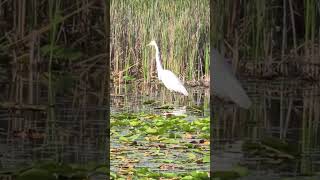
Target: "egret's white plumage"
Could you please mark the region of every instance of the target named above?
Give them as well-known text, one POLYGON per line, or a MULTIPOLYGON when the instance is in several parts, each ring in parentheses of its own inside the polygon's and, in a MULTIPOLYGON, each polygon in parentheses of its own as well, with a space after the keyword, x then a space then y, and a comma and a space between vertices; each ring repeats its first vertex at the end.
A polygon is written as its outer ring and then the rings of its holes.
POLYGON ((160 54, 159 49, 155 41, 153 39, 148 45, 154 46, 156 51, 156 65, 158 77, 158 79, 162 81, 166 88, 170 90, 171 91, 175 91, 181 93, 186 96, 188 96, 188 92, 187 91, 180 80, 179 79, 174 73, 168 70, 164 69, 163 68, 160 61, 160 54))
POLYGON ((233 73, 232 70, 231 66, 227 63, 225 59, 216 49, 212 48, 211 51, 211 58, 212 70, 211 77, 212 75, 211 81, 213 84, 213 88, 211 88, 211 93, 223 98, 231 100, 237 104, 241 107, 248 109, 251 105, 252 103, 250 99, 238 80, 237 79, 233 73))

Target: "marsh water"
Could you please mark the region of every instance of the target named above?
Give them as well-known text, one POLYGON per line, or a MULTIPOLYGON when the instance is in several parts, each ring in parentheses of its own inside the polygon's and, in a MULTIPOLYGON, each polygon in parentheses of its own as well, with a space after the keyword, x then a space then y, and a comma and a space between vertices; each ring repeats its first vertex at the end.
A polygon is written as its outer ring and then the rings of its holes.
MULTIPOLYGON (((92 179, 100 179, 105 177, 106 173, 102 171, 96 174, 95 169, 103 166, 107 160, 105 139, 106 135, 106 123, 107 107, 103 106, 91 105, 88 103, 78 105, 73 103, 73 96, 60 96, 56 98, 55 105, 53 109, 55 117, 51 122, 47 117, 47 109, 37 108, 47 104, 47 93, 43 87, 39 85, 40 92, 40 96, 34 96, 35 105, 25 108, 23 106, 12 108, 0 107, 0 179, 15 179, 17 175, 39 177, 35 179, 51 179, 54 173, 64 177, 68 177, 77 176, 83 179, 88 176, 92 179), (82 175, 79 174, 80 170, 82 175)), ((28 98, 24 97, 21 100, 22 104, 28 98)), ((2 96, 5 96, 8 91, 4 91, 2 96)), ((89 96, 82 96, 83 100, 89 96)))
MULTIPOLYGON (((135 83, 133 84, 121 85, 112 88, 111 99, 111 116, 126 114, 130 116, 135 116, 129 123, 135 121, 139 123, 144 120, 140 117, 150 116, 152 121, 149 125, 160 123, 160 127, 164 124, 168 124, 177 119, 172 119, 172 117, 180 117, 177 122, 186 122, 190 123, 201 118, 207 118, 207 127, 209 124, 209 88, 188 88, 189 95, 188 97, 175 93, 170 92, 162 84, 154 83, 151 84, 135 83)), ((118 129, 113 124, 123 119, 118 119, 113 121, 111 117, 111 171, 118 173, 123 171, 124 167, 131 163, 134 168, 141 168, 145 167, 157 172, 171 172, 178 173, 187 172, 191 170, 200 170, 205 172, 209 172, 209 160, 204 163, 197 163, 193 161, 188 161, 188 156, 192 156, 193 150, 183 147, 188 143, 202 140, 198 136, 199 132, 192 135, 193 139, 177 138, 172 138, 172 135, 179 136, 185 133, 184 131, 177 129, 174 130, 170 128, 161 134, 152 134, 142 135, 135 141, 136 145, 122 143, 120 138, 114 137, 114 132, 123 136, 128 136, 128 129, 133 128, 128 125, 125 129, 118 129), (165 138, 166 134, 171 134, 170 141, 178 141, 171 143, 160 143, 162 138, 165 138), (158 139, 153 141, 146 141, 145 138, 153 138, 158 139), (126 160, 119 159, 120 156, 125 157, 126 160)), ((209 155, 209 144, 201 145, 204 153, 209 155)), ((134 128, 139 128, 139 126, 135 126, 134 128)), ((141 134, 135 131, 136 134, 141 134)))
POLYGON ((228 171, 233 172, 240 168, 244 175, 239 179, 251 179, 262 180, 291 178, 296 179, 320 179, 320 117, 319 115, 320 91, 318 83, 299 80, 282 79, 282 80, 253 80, 242 81, 244 86, 253 102, 253 106, 248 110, 243 110, 234 105, 219 103, 213 103, 214 115, 214 147, 212 160, 214 172, 228 171))
MULTIPOLYGON (((254 105, 248 110, 242 109, 231 103, 213 101, 213 148, 213 157, 211 157, 213 172, 238 172, 240 179, 281 179, 288 177, 303 179, 319 177, 320 167, 320 143, 319 120, 320 116, 317 112, 320 106, 320 97, 319 84, 300 80, 281 80, 273 81, 252 79, 253 80, 241 80, 254 105)), ((163 116, 171 113, 177 115, 185 114, 188 121, 203 117, 209 117, 209 90, 201 87, 187 88, 193 96, 186 97, 170 92, 161 85, 156 83, 150 85, 134 84, 116 87, 112 93, 111 114, 122 113, 138 113, 157 114, 163 116), (204 111, 193 111, 189 107, 196 107, 204 111), (170 110, 165 108, 171 106, 170 110)), ((150 157, 144 157, 134 167, 147 167, 161 172, 160 163, 154 163, 150 157)), ((176 169, 171 171, 176 172, 185 171, 194 169, 208 171, 208 164, 198 165, 193 164, 186 169, 176 169)), ((120 163, 113 160, 111 163, 112 171, 118 171, 120 163)), ((172 153, 177 157, 187 153, 183 150, 172 153)), ((111 147, 116 148, 122 146, 113 140, 111 147)), ((135 152, 131 152, 131 156, 136 156, 135 152)))
POLYGON ((173 107, 167 112, 179 112, 198 117, 208 117, 210 112, 209 107, 209 89, 202 87, 192 87, 188 88, 189 94, 191 94, 187 97, 180 94, 171 92, 164 87, 163 84, 153 83, 146 84, 142 83, 135 83, 126 85, 122 84, 117 86, 112 87, 111 98, 111 113, 122 112, 139 112, 158 113, 163 113, 164 111, 158 109, 166 109, 159 107, 169 105, 173 107), (200 114, 189 111, 182 111, 187 106, 193 106, 204 109, 200 114))
MULTIPOLYGON (((216 101, 213 101, 214 116, 213 121, 213 151, 212 163, 214 172, 227 172, 240 171, 241 179, 281 179, 288 177, 303 179, 313 178, 319 180, 320 164, 320 133, 319 129, 320 88, 318 83, 299 80, 242 80, 243 85, 253 102, 253 106, 248 110, 242 109, 233 104, 216 101)), ((134 146, 111 139, 111 155, 115 155, 111 161, 111 171, 116 172, 125 168, 130 169, 132 164, 135 168, 147 167, 154 171, 179 172, 187 172, 192 170, 209 171, 209 162, 205 158, 209 152, 208 144, 197 142, 206 140, 205 133, 210 134, 206 131, 187 134, 192 138, 180 138, 178 142, 165 139, 170 145, 163 146, 156 137, 166 134, 178 135, 180 131, 167 131, 162 134, 153 133, 152 124, 168 124, 172 121, 190 125, 183 122, 191 122, 210 117, 209 104, 209 89, 200 87, 188 87, 190 97, 185 97, 169 91, 161 84, 137 84, 115 86, 111 95, 111 116, 118 114, 125 115, 127 120, 131 113, 133 117, 128 122, 138 123, 141 119, 147 119, 147 123, 143 125, 148 127, 154 140, 145 140, 146 136, 142 136, 133 141, 134 146), (179 147, 174 145, 181 144, 188 146, 196 141, 197 149, 179 147), (195 158, 191 154, 195 152, 200 155, 195 158), (171 118, 172 114, 180 118, 171 118), (178 165, 174 165, 177 161, 178 165)), ((0 159, 2 168, 16 167, 17 164, 28 165, 38 159, 50 159, 59 152, 55 158, 66 161, 87 164, 90 160, 105 162, 105 150, 102 144, 97 144, 97 136, 106 137, 102 134, 105 121, 97 119, 97 114, 106 108, 94 109, 89 107, 81 108, 76 112, 70 111, 66 104, 70 104, 64 100, 56 110, 58 119, 55 134, 51 135, 62 138, 56 138, 56 143, 45 137, 45 125, 39 122, 46 122, 41 113, 20 112, 10 113, 1 109, 1 125, 9 129, 1 129, 0 159), (23 127, 32 130, 25 133, 12 131, 16 129, 23 131, 23 127), (72 128, 80 131, 75 135, 66 136, 73 133, 72 128), (82 123, 86 124, 85 129, 81 128, 82 123), (5 123, 12 119, 10 126, 5 123), (70 118, 74 113, 78 116, 70 118)), ((119 129, 121 135, 127 135, 129 128, 119 129)), ((207 125, 203 123, 200 129, 207 125)), ((171 124, 168 128, 175 127, 171 124)))

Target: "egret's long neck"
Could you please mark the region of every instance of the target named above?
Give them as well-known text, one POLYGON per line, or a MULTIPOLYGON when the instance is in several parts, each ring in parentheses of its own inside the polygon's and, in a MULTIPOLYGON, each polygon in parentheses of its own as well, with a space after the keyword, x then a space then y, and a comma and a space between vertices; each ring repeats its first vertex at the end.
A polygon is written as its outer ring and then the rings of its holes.
POLYGON ((159 72, 163 70, 160 60, 160 54, 159 49, 157 45, 155 45, 156 53, 156 64, 158 73, 159 75, 159 72))

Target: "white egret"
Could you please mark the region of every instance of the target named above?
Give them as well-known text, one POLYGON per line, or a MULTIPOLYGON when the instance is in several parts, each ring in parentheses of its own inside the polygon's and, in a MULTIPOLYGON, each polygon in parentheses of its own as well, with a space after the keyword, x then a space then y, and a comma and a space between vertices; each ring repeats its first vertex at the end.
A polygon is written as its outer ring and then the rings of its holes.
POLYGON ((171 91, 175 91, 181 93, 186 96, 188 96, 188 93, 186 89, 183 85, 182 83, 174 73, 168 70, 164 69, 163 68, 160 61, 160 54, 159 49, 155 41, 153 40, 146 46, 154 46, 156 51, 156 65, 158 77, 158 79, 162 81, 166 88, 170 90, 171 91))
POLYGON ((231 66, 227 63, 225 58, 215 49, 211 47, 211 62, 212 66, 211 73, 211 78, 213 85, 211 89, 211 93, 218 96, 218 97, 228 99, 234 102, 240 106, 240 107, 248 109, 251 105, 252 103, 245 91, 242 87, 240 83, 235 76, 232 71, 232 70, 231 66))

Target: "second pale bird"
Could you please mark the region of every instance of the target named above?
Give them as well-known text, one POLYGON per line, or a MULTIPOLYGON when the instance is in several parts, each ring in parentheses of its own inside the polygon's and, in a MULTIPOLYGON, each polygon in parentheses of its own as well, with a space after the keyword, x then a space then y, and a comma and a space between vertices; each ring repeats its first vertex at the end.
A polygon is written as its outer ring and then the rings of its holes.
POLYGON ((252 105, 252 103, 246 92, 243 88, 240 82, 235 76, 230 65, 227 63, 226 58, 215 49, 211 47, 211 62, 212 66, 211 71, 211 81, 213 88, 210 88, 211 93, 209 94, 213 94, 225 100, 230 100, 237 104, 241 107, 247 109, 252 105))
POLYGON ((159 80, 162 81, 166 88, 170 90, 171 91, 173 91, 181 93, 186 96, 188 96, 188 93, 186 89, 183 85, 182 83, 176 75, 172 72, 163 68, 160 61, 160 54, 159 49, 155 41, 153 40, 147 45, 150 46, 154 46, 156 51, 156 65, 158 77, 159 80))

